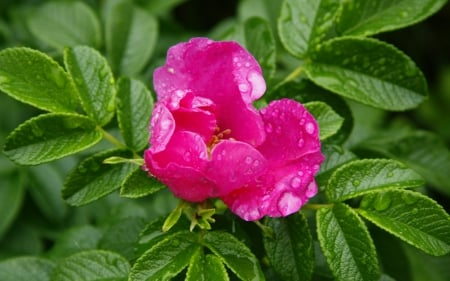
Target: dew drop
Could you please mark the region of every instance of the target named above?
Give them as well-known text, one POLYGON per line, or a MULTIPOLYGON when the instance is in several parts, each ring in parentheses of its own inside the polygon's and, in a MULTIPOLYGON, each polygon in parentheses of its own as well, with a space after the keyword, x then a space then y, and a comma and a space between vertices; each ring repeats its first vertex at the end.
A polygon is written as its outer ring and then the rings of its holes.
POLYGON ((417 215, 418 213, 418 209, 417 208, 413 208, 411 212, 413 213, 411 214, 417 215))
POLYGON ((252 157, 248 156, 246 156, 245 161, 245 163, 249 164, 253 162, 253 161, 252 157))
POLYGON ((297 144, 299 148, 303 148, 304 146, 304 140, 305 139, 301 138, 299 139, 297 144))
POLYGON ((278 202, 278 209, 283 216, 285 216, 292 213, 297 211, 298 209, 302 204, 302 203, 301 199, 297 196, 290 192, 285 192, 280 198, 278 202))
POLYGON ((301 179, 298 177, 293 177, 291 181, 291 186, 294 188, 296 188, 300 187, 301 183, 301 179))
POLYGON ((393 172, 389 172, 387 175, 387 177, 393 177, 393 172))
POLYGON ((191 161, 191 152, 187 151, 186 151, 183 156, 184 160, 187 161, 191 161))
POLYGON ((384 211, 384 210, 388 209, 391 203, 391 199, 389 197, 381 195, 382 196, 377 197, 373 203, 375 210, 380 211, 384 211))
POLYGON ((160 124, 162 130, 166 130, 170 127, 171 121, 167 119, 166 120, 162 120, 160 124))
POLYGON ((256 167, 260 166, 260 164, 261 164, 259 160, 255 160, 253 163, 253 166, 256 167))
POLYGON ((305 125, 305 129, 308 134, 313 134, 315 131, 314 125, 310 122, 309 122, 305 125))
POLYGON ((313 180, 308 186, 306 190, 305 195, 309 198, 313 197, 317 192, 317 186, 315 182, 313 180))
POLYGON ((354 187, 358 187, 361 183, 360 180, 353 180, 352 183, 354 187))
POLYGON ((238 87, 241 92, 247 92, 249 87, 248 86, 247 84, 242 83, 241 85, 240 83, 238 87))

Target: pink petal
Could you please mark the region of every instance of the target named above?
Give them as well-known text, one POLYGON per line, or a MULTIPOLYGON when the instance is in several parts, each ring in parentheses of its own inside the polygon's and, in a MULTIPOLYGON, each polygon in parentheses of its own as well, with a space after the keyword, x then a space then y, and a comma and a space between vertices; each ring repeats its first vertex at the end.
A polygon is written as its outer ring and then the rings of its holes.
POLYGON ((164 150, 171 138, 175 129, 175 121, 170 111, 161 103, 156 103, 153 112, 150 124, 150 128, 151 134, 150 142, 151 146, 150 149, 152 153, 156 153, 164 150))

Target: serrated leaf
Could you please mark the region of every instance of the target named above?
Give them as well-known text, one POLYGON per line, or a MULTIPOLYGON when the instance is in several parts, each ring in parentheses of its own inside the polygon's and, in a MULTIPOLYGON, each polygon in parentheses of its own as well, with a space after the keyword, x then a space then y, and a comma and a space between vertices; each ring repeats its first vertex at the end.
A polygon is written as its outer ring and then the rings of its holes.
POLYGON ((120 280, 124 281, 127 280, 130 266, 127 260, 118 254, 112 252, 100 250, 92 250, 88 251, 80 252, 63 259, 57 266, 52 275, 52 281, 76 281, 105 280, 120 280))
POLYGON ((138 80, 126 78, 121 78, 118 82, 117 116, 120 130, 123 138, 128 147, 134 151, 138 152, 145 148, 148 144, 150 135, 149 134, 148 128, 153 106, 153 98, 151 94, 144 84, 138 80))
POLYGON ((341 203, 337 203, 331 208, 322 208, 316 213, 318 238, 322 249, 329 265, 336 279, 344 281, 353 280, 377 280, 380 274, 379 271, 377 257, 373 242, 364 223, 351 208, 341 203))
POLYGON ((80 97, 83 108, 90 118, 96 121, 98 125, 102 126, 108 123, 114 115, 115 107, 115 96, 114 77, 105 58, 99 52, 92 48, 85 46, 76 46, 78 47, 64 49, 64 62, 67 69, 74 81, 80 97))
POLYGON ((0 280, 5 281, 48 281, 56 265, 51 261, 43 258, 33 257, 17 257, 15 258, 8 259, 0 262, 0 280))
POLYGON ((361 160, 356 160, 339 167, 331 176, 327 185, 326 192, 327 197, 333 202, 342 201, 362 195, 370 192, 379 191, 388 188, 410 188, 422 186, 424 182, 421 176, 414 171, 408 168, 403 164, 394 160, 382 159, 365 159, 361 160))
POLYGON ((43 110, 53 112, 62 112, 71 113, 75 112, 78 105, 77 93, 75 87, 67 74, 60 65, 47 55, 38 51, 23 47, 13 48, 5 49, 0 52, 0 89, 13 98, 36 107, 43 110))
POLYGON ((241 242, 235 237, 229 233, 217 231, 211 231, 206 233, 203 239, 203 244, 207 247, 226 264, 228 268, 242 280, 266 280, 261 270, 259 262, 247 246, 241 242))
POLYGON ((320 169, 316 176, 316 181, 319 186, 324 186, 327 184, 328 180, 331 175, 336 169, 342 165, 351 161, 357 159, 357 156, 350 151, 343 148, 343 147, 335 145, 323 144, 321 147, 321 151, 325 157, 325 161, 321 164, 320 169))
POLYGON ((138 258, 131 271, 130 276, 130 280, 138 281, 143 280, 147 281, 156 280, 169 280, 183 270, 189 263, 190 259, 200 248, 200 244, 197 243, 197 238, 194 233, 186 231, 182 231, 171 235, 166 236, 164 239, 152 247, 140 257, 138 258))
POLYGON ((337 31, 343 35, 348 35, 367 36, 383 32, 402 28, 419 22, 435 13, 448 2, 445 0, 399 0, 394 1, 388 0, 373 0, 369 1, 363 0, 350 0, 342 2, 341 12, 337 20, 337 31))
POLYGON ((88 5, 80 1, 70 2, 57 2, 53 1, 41 5, 28 19, 27 24, 28 28, 35 37, 49 45, 57 49, 61 49, 68 46, 87 45, 98 48, 101 43, 101 28, 100 23, 96 15, 88 5))
POLYGON ((130 174, 124 181, 120 190, 120 196, 131 198, 136 198, 143 197, 158 191, 166 187, 155 178, 149 175, 144 171, 140 167, 130 174))
POLYGON ((199 249, 193 256, 190 261, 189 267, 186 276, 186 281, 207 281, 211 280, 218 281, 228 281, 229 279, 228 274, 223 263, 222 263, 221 259, 216 256, 210 254, 204 255, 199 249))
POLYGON ((302 214, 298 213, 284 218, 267 218, 264 224, 273 230, 273 237, 264 237, 264 245, 266 252, 271 264, 276 272, 285 280, 311 280, 314 267, 314 246, 309 226, 305 217, 302 214))
POLYGON ((272 78, 275 72, 276 66, 276 45, 274 37, 271 28, 269 24, 265 19, 257 17, 252 17, 245 21, 244 27, 245 37, 246 46, 250 53, 256 58, 260 65, 263 71, 264 78, 268 81, 272 78))
POLYGON ((324 140, 337 133, 341 127, 343 123, 344 119, 333 110, 330 106, 323 102, 315 101, 317 102, 309 102, 304 105, 309 112, 313 115, 318 123, 320 130, 320 140, 324 140))
POLYGON ((333 25, 333 21, 339 6, 339 2, 332 0, 318 0, 314 1, 302 0, 285 0, 281 7, 280 15, 278 19, 278 30, 282 44, 292 55, 302 58, 306 56, 312 47, 321 44, 326 37, 330 29, 333 25))
POLYGON ((157 40, 158 32, 158 23, 156 18, 143 9, 135 7, 130 1, 122 0, 117 1, 111 1, 106 8, 105 17, 105 26, 106 48, 110 63, 114 72, 124 75, 132 76, 138 74, 143 68, 148 61, 153 52, 157 40))
POLYGON ((414 108, 427 97, 427 85, 422 73, 411 59, 394 47, 375 39, 343 37, 328 41, 315 50, 311 55, 311 61, 305 64, 304 70, 309 78, 316 84, 340 95, 377 108, 396 111, 414 108))
POLYGON ((135 169, 135 165, 128 163, 118 164, 112 165, 103 163, 103 160, 111 156, 132 157, 132 152, 115 149, 98 153, 82 161, 78 166, 73 169, 67 177, 62 192, 63 198, 71 205, 77 206, 89 203, 102 197, 118 189, 127 176, 135 169))
POLYGON ((78 152, 88 148, 99 142, 103 136, 100 130, 97 129, 95 123, 87 117, 75 114, 53 113, 48 113, 37 116, 26 121, 17 128, 7 137, 4 149, 5 154, 13 161, 19 164, 26 165, 32 165, 39 164, 61 158, 78 152))
POLYGON ((428 197, 419 193, 405 190, 388 190, 378 193, 365 195, 361 203, 358 212, 367 219, 380 227, 412 245, 431 255, 443 255, 450 252, 450 217, 440 205, 428 197))

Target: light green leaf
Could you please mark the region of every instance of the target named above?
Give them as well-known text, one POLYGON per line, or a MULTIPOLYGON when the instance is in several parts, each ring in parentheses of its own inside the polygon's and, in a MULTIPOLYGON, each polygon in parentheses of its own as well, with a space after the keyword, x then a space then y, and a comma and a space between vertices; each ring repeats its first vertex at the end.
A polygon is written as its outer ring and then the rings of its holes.
POLYGON ((43 42, 57 49, 62 49, 67 46, 86 45, 92 46, 96 48, 100 47, 102 35, 100 23, 96 15, 88 5, 80 1, 70 2, 60 2, 52 1, 41 5, 28 19, 27 24, 29 29, 34 36, 43 42))
POLYGON ((70 155, 88 148, 99 142, 102 138, 102 134, 96 127, 94 122, 84 116, 74 114, 52 113, 37 116, 26 121, 17 128, 7 137, 4 149, 5 154, 13 161, 19 164, 26 165, 32 165, 44 163, 70 155))
POLYGON ((186 281, 207 281, 211 280, 218 281, 228 281, 229 279, 228 274, 220 258, 216 256, 210 254, 204 255, 202 251, 198 250, 193 256, 190 261, 189 267, 186 276, 186 281))
POLYGON ((118 82, 117 116, 120 130, 124 140, 128 147, 134 151, 139 152, 147 146, 150 137, 148 128, 153 106, 153 98, 151 94, 144 84, 138 80, 126 78, 121 78, 118 82))
POLYGON ((323 140, 337 133, 341 127, 343 123, 344 119, 333 110, 330 106, 323 102, 315 101, 317 102, 311 102, 304 104, 307 110, 314 116, 318 123, 320 130, 320 140, 323 140))
POLYGON ((155 17, 144 10, 134 6, 131 1, 121 0, 116 0, 107 4, 105 8, 105 26, 106 48, 109 60, 113 70, 116 73, 132 76, 137 74, 141 71, 148 61, 152 54, 157 40, 158 32, 158 23, 155 17))
POLYGON ((350 207, 341 203, 337 203, 331 208, 322 208, 317 213, 317 232, 320 245, 331 269, 336 279, 344 281, 353 280, 377 280, 380 274, 379 271, 377 257, 373 242, 364 223, 350 207))
POLYGON ((271 264, 276 272, 285 280, 311 280, 312 275, 314 268, 314 246, 309 226, 305 217, 302 214, 298 213, 284 218, 267 218, 264 223, 273 230, 273 237, 264 237, 264 245, 266 252, 271 264))
POLYGON ((85 46, 76 46, 78 47, 64 49, 64 58, 65 66, 75 82, 75 85, 78 90, 83 108, 90 118, 96 121, 98 125, 102 126, 108 123, 114 115, 115 105, 115 91, 113 75, 105 58, 99 52, 92 48, 85 46))
POLYGON ((63 259, 54 270, 51 281, 80 281, 103 280, 119 280, 123 281, 127 280, 130 266, 127 260, 121 256, 115 253, 101 250, 92 250, 88 251, 80 252, 63 259))
POLYGON ((427 87, 426 82, 420 70, 411 59, 392 46, 375 39, 342 37, 328 41, 315 50, 311 55, 311 59, 305 66, 305 71, 308 77, 315 83, 331 91, 343 96, 371 106, 389 110, 404 110, 414 108, 427 97, 427 87))
POLYGON ((161 15, 171 11, 174 8, 182 3, 188 1, 186 0, 154 0, 150 1, 144 0, 138 0, 138 2, 142 5, 144 5, 146 9, 150 12, 155 15, 161 15))
POLYGON ((318 0, 314 1, 302 0, 285 0, 281 7, 280 15, 278 19, 278 30, 282 44, 292 55, 302 58, 304 58, 314 46, 321 44, 328 34, 329 30, 333 26, 333 22, 339 6, 339 2, 332 0, 318 0))
POLYGON ((116 149, 114 150, 103 151, 84 160, 76 167, 72 170, 66 179, 62 193, 64 199, 71 205, 77 206, 89 203, 102 197, 118 189, 129 174, 135 169, 135 165, 129 163, 117 164, 113 165, 109 164, 104 164, 103 160, 111 156, 132 157, 132 152, 116 149))
POLYGON ((26 182, 24 174, 19 172, 14 172, 7 175, 1 175, 2 179, 2 183, 0 189, 0 240, 7 231, 16 217, 22 205, 26 188, 26 182))
POLYGON ((394 160, 382 159, 364 159, 362 160, 356 160, 341 166, 332 174, 327 185, 326 192, 327 197, 332 201, 342 201, 359 196, 364 194, 389 188, 410 188, 422 186, 424 182, 421 176, 414 171, 408 168, 401 163, 394 160))
POLYGON ((149 175, 144 171, 140 167, 130 174, 124 181, 120 190, 120 195, 124 197, 131 198, 136 198, 143 197, 156 192, 166 187, 155 178, 149 175))
POLYGON ((5 281, 48 281, 56 265, 51 261, 43 258, 33 257, 17 257, 15 258, 8 259, 0 262, 0 280, 5 281))
POLYGON ((208 231, 203 238, 203 244, 207 247, 226 264, 228 268, 229 268, 242 280, 266 280, 261 270, 259 262, 253 254, 247 247, 246 245, 241 242, 235 237, 229 233, 217 231, 208 231))
POLYGON ((358 212, 367 219, 380 227, 412 245, 431 255, 444 255, 450 253, 450 218, 443 208, 434 201, 428 197, 419 193, 405 190, 388 190, 378 193, 365 195, 361 203, 358 212))
POLYGON ((27 48, 21 47, 5 49, 0 52, 0 89, 13 98, 36 107, 43 110, 54 112, 64 112, 71 113, 75 112, 78 105, 77 93, 72 81, 60 65, 47 55, 38 51, 27 48))
POLYGON ((272 78, 275 73, 276 65, 276 45, 274 37, 271 29, 269 23, 265 19, 257 17, 253 17, 245 21, 244 27, 245 37, 246 46, 250 53, 256 58, 260 65, 263 71, 264 78, 268 81, 272 78))
POLYGON ((324 162, 320 165, 320 169, 316 176, 316 180, 319 186, 324 186, 327 184, 328 180, 331 175, 336 169, 342 165, 358 158, 356 155, 340 146, 326 144, 322 144, 321 151, 325 157, 324 162))
POLYGON ((156 280, 169 280, 180 272, 188 265, 191 258, 196 252, 200 250, 200 244, 197 243, 197 238, 194 233, 186 231, 181 231, 172 235, 168 235, 161 241, 152 247, 140 257, 138 258, 131 271, 130 280, 137 281, 143 280, 147 281, 156 280))
POLYGON ((394 1, 390 0, 348 0, 342 2, 341 12, 337 20, 337 31, 343 35, 348 35, 367 36, 386 31, 402 28, 419 22, 435 13, 448 2, 445 0, 398 0, 394 1))

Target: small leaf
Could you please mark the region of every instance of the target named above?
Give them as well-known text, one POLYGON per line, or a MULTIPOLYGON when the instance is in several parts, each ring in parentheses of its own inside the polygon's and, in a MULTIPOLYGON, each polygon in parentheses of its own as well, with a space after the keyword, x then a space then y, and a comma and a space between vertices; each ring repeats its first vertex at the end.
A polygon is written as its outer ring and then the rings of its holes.
POLYGON ((341 127, 343 123, 344 119, 335 112, 330 106, 323 102, 311 102, 304 104, 307 110, 314 116, 317 121, 319 125, 320 131, 320 140, 323 140, 337 133, 341 127))
POLYGON ((378 280, 380 273, 379 273, 377 257, 373 242, 364 223, 351 208, 341 203, 337 203, 331 208, 322 208, 317 213, 317 230, 319 242, 330 267, 337 280, 378 280))
POLYGON ((51 261, 43 258, 33 257, 17 257, 15 258, 8 259, 0 262, 0 280, 5 281, 48 281, 56 265, 51 261))
POLYGON ((166 236, 162 241, 152 247, 140 257, 138 258, 131 271, 130 280, 137 281, 143 280, 147 281, 156 280, 168 280, 179 273, 188 265, 191 258, 194 254, 200 250, 200 244, 197 243, 197 238, 195 234, 187 231, 182 231, 171 235, 166 236))
POLYGON ((220 281, 228 281, 229 279, 228 274, 220 258, 216 256, 210 254, 204 255, 201 251, 197 251, 193 256, 190 261, 189 267, 186 276, 186 281, 205 281, 209 280, 220 281))
POLYGON ((331 176, 328 183, 326 191, 327 197, 332 201, 342 201, 362 195, 371 192, 377 191, 388 188, 410 188, 422 186, 424 182, 421 176, 414 171, 408 168, 402 164, 394 160, 382 159, 365 159, 361 160, 356 160, 339 167, 331 176))
POLYGON ((144 84, 138 80, 126 78, 121 78, 118 82, 117 118, 121 133, 125 142, 129 148, 136 152, 143 150, 148 145, 149 137, 150 137, 148 128, 153 106, 153 98, 151 94, 144 84))
POLYGON ((266 280, 262 272, 258 261, 251 251, 247 248, 248 247, 232 235, 225 232, 211 231, 206 233, 203 239, 203 244, 207 247, 224 262, 227 266, 229 268, 242 280, 266 280))
POLYGON ((320 147, 322 152, 325 157, 325 161, 321 164, 320 169, 316 176, 316 180, 319 186, 324 186, 327 184, 328 180, 332 174, 336 169, 342 165, 358 158, 356 155, 340 146, 334 145, 324 144, 320 147))
POLYGON ((120 196, 130 198, 136 198, 143 197, 156 192, 166 187, 155 178, 149 175, 140 168, 138 168, 127 176, 121 187, 120 192, 120 196))
POLYGON ((334 18, 339 7, 339 2, 332 0, 318 0, 314 1, 302 0, 285 0, 282 5, 278 22, 278 30, 281 41, 285 48, 293 55, 301 58, 305 57, 311 48, 322 43, 333 24, 334 18))
POLYGON ((405 190, 387 190, 382 192, 364 196, 358 212, 367 219, 380 227, 412 245, 431 255, 444 255, 450 253, 450 218, 443 208, 434 201, 428 197, 419 193, 405 190))
POLYGON ((367 36, 383 32, 393 30, 405 27, 419 22, 435 13, 448 2, 445 0, 399 0, 394 1, 384 0, 373 0, 369 1, 363 0, 351 0, 342 2, 342 6, 340 15, 337 21, 337 29, 340 34, 347 35, 367 36))
POLYGON ((26 165, 33 165, 47 162, 67 156, 86 149, 99 142, 102 138, 102 134, 96 127, 94 122, 84 116, 73 114, 50 113, 48 114, 43 114, 28 120, 15 129, 7 138, 4 148, 5 154, 13 161, 19 164, 26 165))
POLYGON ((0 241, 3 236, 8 230, 19 212, 23 202, 26 188, 26 182, 24 174, 15 172, 8 175, 2 175, 2 183, 0 189, 0 241))
POLYGON ((427 87, 426 82, 420 70, 411 59, 392 46, 375 39, 343 37, 331 40, 320 46, 311 56, 311 61, 305 64, 305 71, 307 75, 314 83, 340 95, 374 107, 389 110, 404 110, 414 108, 427 97, 427 87))
POLYGON ((106 124, 113 118, 115 107, 115 91, 113 75, 105 58, 99 52, 92 48, 85 46, 76 46, 78 47, 64 49, 64 61, 67 69, 74 81, 79 93, 81 99, 81 103, 86 113, 101 126, 106 124))
POLYGON ((102 197, 118 189, 126 178, 136 167, 132 164, 128 163, 112 165, 108 164, 103 164, 103 160, 114 155, 115 156, 131 157, 131 152, 122 150, 118 150, 114 150, 104 151, 94 155, 84 160, 76 167, 72 170, 66 179, 62 193, 63 197, 69 204, 77 206, 89 203, 102 197))
POLYGON ((314 246, 309 226, 306 219, 302 214, 298 213, 284 218, 266 218, 266 226, 272 228, 274 237, 264 237, 264 246, 271 264, 276 272, 285 280, 311 280, 312 275, 314 268, 314 246))
POLYGON ((32 34, 43 42, 57 49, 62 49, 67 46, 86 45, 92 46, 98 48, 101 43, 101 28, 100 23, 96 15, 88 5, 80 1, 72 2, 53 2, 43 3, 28 19, 27 25, 32 34))
POLYGON ((88 251, 80 252, 63 259, 54 270, 51 281, 82 281, 87 280, 127 280, 130 266, 127 260, 118 254, 112 252, 100 250, 92 250, 88 251))
POLYGON ((5 49, 0 52, 0 89, 13 98, 46 111, 71 113, 75 112, 78 105, 77 93, 75 87, 67 74, 60 65, 47 55, 38 51, 22 47, 5 49))

